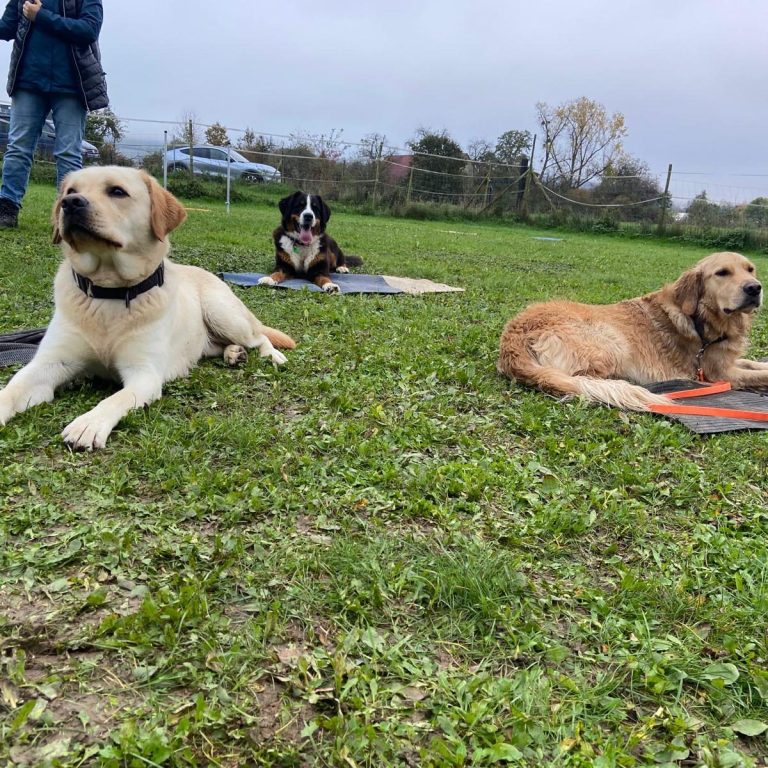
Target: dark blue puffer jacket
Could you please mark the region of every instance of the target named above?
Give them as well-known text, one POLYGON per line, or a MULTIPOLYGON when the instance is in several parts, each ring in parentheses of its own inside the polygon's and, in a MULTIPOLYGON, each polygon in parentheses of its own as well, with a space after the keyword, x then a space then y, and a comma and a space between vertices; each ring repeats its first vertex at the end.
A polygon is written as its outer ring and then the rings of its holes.
POLYGON ((10 96, 19 88, 44 92, 77 93, 88 110, 97 110, 108 106, 105 76, 100 62, 98 39, 103 17, 102 0, 43 0, 43 6, 32 23, 22 15, 23 0, 9 0, 0 22, 0 39, 14 40, 7 87, 10 96))

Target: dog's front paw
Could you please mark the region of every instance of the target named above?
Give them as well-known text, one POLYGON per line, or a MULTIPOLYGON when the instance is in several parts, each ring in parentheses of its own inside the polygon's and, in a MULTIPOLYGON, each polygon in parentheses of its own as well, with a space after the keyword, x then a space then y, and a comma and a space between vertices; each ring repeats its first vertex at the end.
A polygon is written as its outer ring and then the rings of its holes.
POLYGON ((332 282, 328 282, 322 286, 322 290, 327 293, 339 293, 340 289, 338 285, 332 282))
POLYGON ((223 358, 226 363, 231 366, 235 366, 246 361, 247 359, 247 350, 243 347, 239 345, 228 345, 223 352, 223 358))
POLYGON ((266 355, 270 358, 275 365, 281 365, 287 362, 287 358, 283 353, 278 350, 273 348, 272 350, 268 351, 266 355))
POLYGON ((264 285, 272 287, 278 284, 271 276, 262 276, 257 282, 258 285, 264 285))
POLYGON ((61 433, 64 441, 72 450, 79 450, 90 451, 104 447, 112 428, 108 423, 104 422, 90 412, 80 416, 71 422, 61 433))
POLYGON ((3 426, 16 414, 17 410, 14 406, 13 399, 3 392, 0 392, 0 426, 3 426))
POLYGON ((348 274, 349 272, 349 268, 345 266, 339 266, 336 268, 336 272, 342 274, 348 274))

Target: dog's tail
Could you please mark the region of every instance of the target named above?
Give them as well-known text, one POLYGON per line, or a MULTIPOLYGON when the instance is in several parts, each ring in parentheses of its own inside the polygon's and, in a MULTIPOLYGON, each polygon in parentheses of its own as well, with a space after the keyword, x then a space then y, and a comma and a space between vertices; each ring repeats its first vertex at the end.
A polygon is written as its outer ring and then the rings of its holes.
POLYGON ((604 379, 580 375, 571 375, 560 369, 540 364, 530 353, 515 355, 506 354, 502 351, 497 364, 498 371, 504 375, 521 382, 541 389, 552 394, 563 396, 580 396, 590 401, 597 402, 628 410, 647 411, 649 406, 655 404, 669 404, 670 399, 653 393, 641 386, 619 379, 604 379))
POLYGON ((344 254, 345 264, 349 266, 362 266, 363 262, 361 258, 355 255, 344 254))
POLYGON ((276 329, 264 325, 261 330, 275 347, 285 349, 294 349, 296 346, 296 342, 288 335, 276 329))

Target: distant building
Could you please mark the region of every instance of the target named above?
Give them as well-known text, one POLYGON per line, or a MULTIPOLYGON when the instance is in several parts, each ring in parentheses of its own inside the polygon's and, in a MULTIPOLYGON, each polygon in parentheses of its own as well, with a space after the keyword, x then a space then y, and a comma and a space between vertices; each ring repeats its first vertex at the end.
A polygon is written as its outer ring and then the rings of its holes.
POLYGON ((413 155, 394 155, 387 157, 387 170, 388 182, 394 184, 400 183, 408 178, 413 162, 413 155))

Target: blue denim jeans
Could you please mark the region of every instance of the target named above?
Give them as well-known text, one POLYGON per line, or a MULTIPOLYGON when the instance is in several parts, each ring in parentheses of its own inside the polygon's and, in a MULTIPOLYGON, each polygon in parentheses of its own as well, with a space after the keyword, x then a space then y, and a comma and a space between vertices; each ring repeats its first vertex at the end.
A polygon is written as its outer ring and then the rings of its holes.
POLYGON ((18 89, 12 98, 8 142, 8 146, 3 161, 1 195, 20 206, 27 188, 35 149, 43 128, 46 116, 51 112, 55 129, 54 151, 57 173, 57 188, 67 173, 82 167, 82 145, 85 123, 86 110, 80 99, 72 94, 41 93, 18 89))

